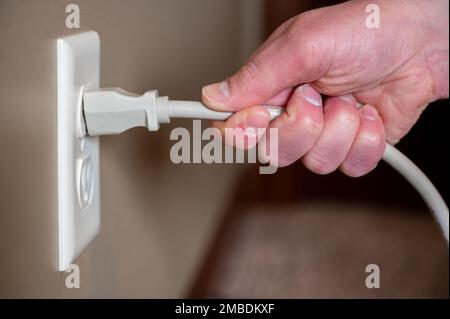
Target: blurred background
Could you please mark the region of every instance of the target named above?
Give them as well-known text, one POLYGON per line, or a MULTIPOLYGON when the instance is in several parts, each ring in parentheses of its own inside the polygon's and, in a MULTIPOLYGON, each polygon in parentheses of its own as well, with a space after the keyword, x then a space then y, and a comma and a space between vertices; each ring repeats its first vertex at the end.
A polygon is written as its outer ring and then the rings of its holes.
MULTIPOLYGON (((0 298, 86 297, 91 298, 259 297, 270 298, 394 298, 448 298, 448 248, 430 214, 414 190, 396 173, 383 163, 367 177, 351 179, 337 172, 326 176, 318 176, 308 172, 299 164, 281 169, 274 175, 258 175, 258 166, 243 164, 205 164, 175 165, 170 160, 170 130, 176 126, 192 127, 192 122, 179 120, 153 134, 140 129, 101 139, 102 227, 101 232, 75 262, 81 269, 81 288, 67 289, 64 283, 67 274, 57 272, 56 48, 55 38, 88 30, 98 31, 101 41, 101 86, 106 87, 119 86, 137 94, 153 88, 175 99, 199 99, 202 85, 223 79, 235 72, 264 39, 282 22, 307 9, 331 4, 338 1, 252 0, 99 0, 95 1, 23 0, 0 0, 0 120, 0 298), (81 28, 77 30, 65 28, 65 6, 73 1, 81 7, 81 28), (365 285, 367 264, 378 264, 381 271, 381 289, 367 289, 365 285)), ((448 202, 448 101, 442 101, 428 108, 417 125, 398 147, 424 170, 448 202)))

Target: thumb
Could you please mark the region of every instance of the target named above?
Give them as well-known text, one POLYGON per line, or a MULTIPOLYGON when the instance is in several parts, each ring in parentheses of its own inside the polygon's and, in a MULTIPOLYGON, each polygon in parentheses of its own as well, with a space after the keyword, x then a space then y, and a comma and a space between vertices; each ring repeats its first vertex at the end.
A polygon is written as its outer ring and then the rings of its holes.
POLYGON ((275 31, 276 37, 272 37, 258 49, 244 66, 235 74, 226 80, 221 82, 208 85, 203 88, 202 93, 203 102, 211 108, 221 111, 237 111, 246 107, 260 105, 285 89, 304 83, 311 82, 317 79, 319 75, 318 68, 314 65, 320 65, 320 57, 313 54, 314 45, 306 34, 301 31, 308 28, 298 28, 298 24, 294 21, 282 32, 275 31))

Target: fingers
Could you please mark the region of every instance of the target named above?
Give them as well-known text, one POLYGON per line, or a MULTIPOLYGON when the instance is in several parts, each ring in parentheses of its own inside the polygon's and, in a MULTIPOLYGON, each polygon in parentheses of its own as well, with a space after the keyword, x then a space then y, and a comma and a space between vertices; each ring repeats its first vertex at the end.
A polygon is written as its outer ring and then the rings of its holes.
POLYGON ((281 167, 289 165, 304 155, 310 150, 321 133, 323 126, 323 115, 321 95, 309 85, 307 84, 297 88, 292 94, 287 105, 286 111, 273 121, 270 125, 264 141, 268 144, 270 140, 271 129, 276 128, 278 131, 278 151, 275 157, 272 155, 270 159, 272 165, 281 167))
POLYGON ((383 122, 377 110, 372 105, 365 105, 359 110, 360 118, 360 122, 358 131, 350 150, 345 160, 340 167, 340 170, 347 175, 353 177, 358 177, 366 174, 376 167, 377 164, 381 159, 383 155, 385 147, 385 135, 383 122))
MULTIPOLYGON (((241 127, 247 127, 246 123, 240 123, 243 122, 248 122, 247 118, 259 112, 269 113, 262 107, 250 107, 237 112, 226 121, 211 121, 213 127, 219 128, 223 136, 225 136, 225 128, 241 127)), ((289 88, 284 90, 275 96, 266 101, 263 105, 276 106, 285 106, 291 95, 293 91, 293 88, 289 88)), ((247 142, 248 146, 237 146, 242 149, 246 149, 250 148, 254 146, 254 137, 252 141, 248 141, 252 143, 247 142)), ((236 146, 236 142, 234 141, 227 140, 226 143, 231 146, 236 146)), ((266 128, 268 124, 269 119, 265 125, 261 124, 259 128, 266 128)), ((247 140, 249 136, 247 131, 247 140)), ((257 120, 253 120, 253 122, 257 122, 257 120)), ((258 135, 258 139, 262 138, 258 135)), ((265 122, 261 120, 261 123, 265 122)))
POLYGON ((326 50, 312 50, 315 38, 309 35, 309 29, 307 24, 302 22, 301 15, 287 25, 283 26, 281 31, 278 31, 258 49, 246 64, 235 74, 225 81, 209 85, 203 88, 202 93, 203 102, 210 107, 222 111, 236 111, 249 106, 261 104, 286 89, 302 83, 312 82, 323 73, 319 73, 320 66, 328 65, 328 61, 325 56, 326 50))
MULTIPOLYGON (((261 128, 269 128, 261 141, 261 145, 266 149, 270 148, 272 129, 276 129, 278 137, 277 153, 265 150, 270 156, 270 161, 272 165, 281 167, 289 165, 301 158, 305 166, 312 171, 319 174, 328 174, 339 168, 345 174, 352 177, 358 177, 366 174, 374 168, 383 155, 385 144, 384 126, 381 118, 376 109, 370 105, 366 105, 358 110, 356 100, 350 95, 328 98, 322 108, 322 97, 311 85, 307 84, 297 88, 291 93, 284 113, 270 123, 270 115, 263 107, 257 106, 247 108, 236 113, 225 122, 214 122, 224 133, 226 129, 233 130, 233 134, 224 134, 226 143, 242 149, 252 148, 261 138, 261 128)), ((288 93, 284 93, 280 96, 286 97, 288 93)))
POLYGON ((359 126, 359 114, 356 105, 356 101, 350 96, 343 96, 341 97, 331 97, 326 100, 324 108, 324 125, 323 130, 311 150, 307 153, 303 159, 304 165, 313 172, 320 174, 327 174, 334 171, 344 162, 356 136, 359 126))
POLYGON ((267 127, 270 121, 270 115, 266 109, 260 106, 254 106, 235 113, 226 121, 214 121, 213 126, 221 130, 223 136, 226 144, 241 149, 249 149, 256 145, 259 140, 264 134, 267 127))

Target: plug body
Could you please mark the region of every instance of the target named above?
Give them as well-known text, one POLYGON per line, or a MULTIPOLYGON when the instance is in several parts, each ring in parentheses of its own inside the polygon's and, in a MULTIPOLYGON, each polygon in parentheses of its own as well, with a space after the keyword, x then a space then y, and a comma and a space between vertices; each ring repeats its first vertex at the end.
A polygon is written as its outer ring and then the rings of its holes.
POLYGON ((84 92, 83 97, 83 107, 87 134, 91 136, 119 134, 133 127, 147 127, 149 131, 158 131, 160 123, 169 123, 169 117, 167 105, 167 97, 159 97, 158 92, 154 90, 146 92, 142 95, 131 93, 120 88, 107 88, 98 90, 88 91, 84 92))
MULTIPOLYGON (((110 135, 119 134, 134 127, 146 127, 150 131, 157 131, 162 123, 170 123, 170 118, 187 118, 217 120, 226 120, 234 113, 216 111, 206 107, 203 103, 194 101, 169 101, 167 96, 160 97, 156 90, 149 91, 142 95, 131 93, 119 88, 106 88, 108 89, 86 90, 83 94, 83 113, 85 121, 86 134, 90 136, 110 135)), ((264 106, 273 120, 283 112, 283 108, 272 106, 264 106)))

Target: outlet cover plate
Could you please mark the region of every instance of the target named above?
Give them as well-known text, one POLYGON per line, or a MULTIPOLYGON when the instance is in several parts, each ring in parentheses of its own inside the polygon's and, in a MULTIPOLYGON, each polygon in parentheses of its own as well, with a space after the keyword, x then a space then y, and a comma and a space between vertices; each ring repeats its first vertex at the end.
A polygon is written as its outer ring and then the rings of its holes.
POLYGON ((100 229, 100 186, 99 141, 98 137, 83 137, 85 131, 82 109, 82 92, 86 89, 99 88, 100 52, 100 42, 97 32, 91 31, 57 39, 57 81, 58 101, 57 109, 58 117, 57 121, 58 145, 58 216, 59 238, 59 271, 65 271, 94 238, 100 229))

